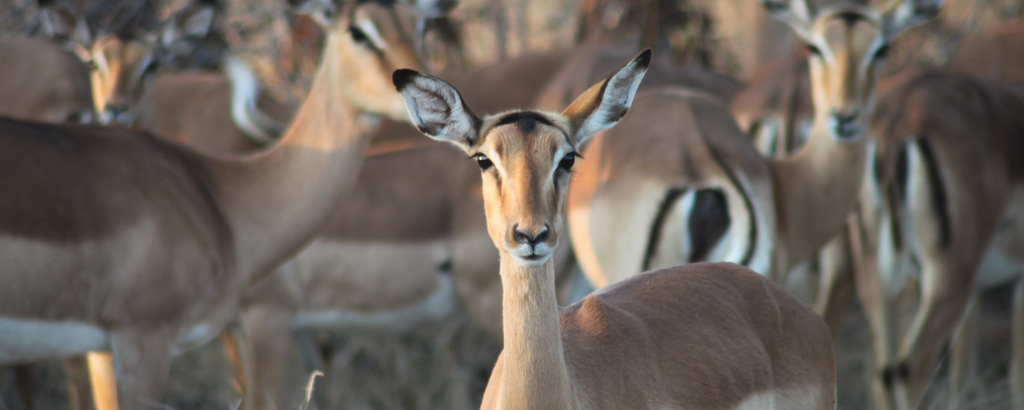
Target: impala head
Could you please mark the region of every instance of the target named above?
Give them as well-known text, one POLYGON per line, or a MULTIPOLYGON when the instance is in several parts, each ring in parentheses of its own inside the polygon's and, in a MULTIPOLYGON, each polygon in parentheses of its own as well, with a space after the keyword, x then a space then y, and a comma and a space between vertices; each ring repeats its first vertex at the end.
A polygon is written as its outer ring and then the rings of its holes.
POLYGON ((880 5, 844 4, 819 9, 811 0, 761 0, 764 7, 778 19, 788 24, 806 41, 810 56, 809 61, 816 120, 825 126, 829 135, 841 141, 850 142, 860 139, 874 109, 876 84, 882 63, 887 55, 892 40, 905 31, 930 19, 938 13, 945 0, 887 0, 880 5))
POLYGON ((418 39, 417 22, 419 18, 418 9, 432 9, 438 3, 427 0, 416 1, 416 7, 387 0, 372 1, 312 0, 289 0, 290 4, 299 12, 311 15, 328 33, 328 47, 336 47, 338 75, 345 80, 339 82, 347 99, 365 111, 385 114, 389 117, 401 121, 406 119, 405 106, 395 93, 388 75, 380 75, 404 68, 419 69, 423 66, 415 50, 418 39))
POLYGON ((40 2, 43 9, 44 26, 51 37, 64 40, 65 45, 81 59, 89 69, 95 110, 101 123, 119 123, 133 126, 139 119, 140 113, 151 97, 153 81, 163 56, 167 50, 186 48, 184 44, 205 37, 211 27, 215 11, 211 4, 191 4, 173 15, 163 26, 159 33, 127 33, 114 29, 112 33, 93 33, 85 18, 77 15, 66 8, 40 2))
POLYGON ((453 143, 463 149, 481 169, 483 181, 483 195, 489 233, 498 249, 511 255, 527 266, 546 263, 558 244, 558 239, 564 226, 565 204, 571 170, 578 154, 577 149, 598 132, 613 126, 625 115, 650 62, 651 52, 646 50, 612 76, 588 89, 561 114, 546 112, 517 110, 481 118, 475 115, 452 86, 442 80, 410 70, 399 70, 394 73, 393 82, 407 104, 409 117, 421 132, 434 139, 453 143))

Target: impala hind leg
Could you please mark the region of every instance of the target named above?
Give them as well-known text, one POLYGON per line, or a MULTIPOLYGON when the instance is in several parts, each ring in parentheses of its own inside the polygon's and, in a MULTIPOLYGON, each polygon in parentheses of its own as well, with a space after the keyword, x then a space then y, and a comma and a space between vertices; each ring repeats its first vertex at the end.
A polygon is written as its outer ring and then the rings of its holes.
POLYGON ((951 345, 950 356, 949 380, 947 408, 951 410, 962 409, 964 405, 968 388, 975 374, 975 346, 977 327, 977 321, 979 317, 979 299, 975 294, 969 302, 960 325, 955 334, 951 345))
MULTIPOLYGON (((150 410, 160 405, 163 389, 169 373, 173 344, 179 333, 177 329, 159 328, 117 330, 113 332, 113 367, 116 371, 117 385, 117 402, 122 410, 150 410)), ((100 355, 89 357, 91 379, 93 383, 95 396, 97 379, 94 375, 94 366, 98 369, 106 368, 111 361, 100 355)))
POLYGON ((1013 354, 1010 366, 1010 393, 1014 409, 1024 409, 1024 279, 1018 279, 1014 286, 1013 300, 1012 333, 1013 354))
POLYGON ((895 376, 893 390, 900 409, 914 409, 925 393, 925 389, 932 377, 937 358, 956 327, 960 322, 972 293, 973 275, 957 261, 944 258, 924 258, 921 288, 921 301, 900 350, 899 361, 890 365, 889 370, 895 376))

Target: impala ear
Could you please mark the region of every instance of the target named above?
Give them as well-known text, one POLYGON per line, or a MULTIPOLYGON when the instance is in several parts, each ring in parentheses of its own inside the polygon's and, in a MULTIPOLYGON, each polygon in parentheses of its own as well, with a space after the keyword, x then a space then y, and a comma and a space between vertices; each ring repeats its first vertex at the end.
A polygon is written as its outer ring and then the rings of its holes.
POLYGON ((892 38, 909 29, 928 21, 938 15, 946 0, 894 0, 885 12, 889 37, 892 38))
POLYGON ((775 18, 787 24, 805 39, 809 38, 809 30, 812 22, 816 16, 816 10, 808 0, 760 0, 765 10, 775 18))
POLYGON ((479 135, 481 121, 465 104, 457 90, 449 84, 437 78, 410 69, 400 69, 393 73, 393 83, 405 102, 411 122, 424 134, 436 140, 451 142, 467 150, 473 146, 479 135))
POLYGON ((342 9, 341 5, 333 0, 288 0, 289 5, 294 9, 296 13, 304 14, 309 16, 325 29, 332 27, 336 18, 341 14, 342 9))
POLYGON ((194 39, 200 39, 206 37, 211 29, 216 12, 215 6, 209 4, 187 6, 172 16, 161 34, 161 46, 165 48, 170 48, 174 43, 185 40, 194 39))
POLYGON ((635 94, 649 66, 651 58, 651 50, 647 49, 609 78, 591 87, 582 94, 561 114, 569 120, 572 128, 576 144, 582 145, 597 133, 613 126, 625 115, 632 103, 635 94))
POLYGON ((85 18, 81 18, 72 10, 67 7, 52 4, 52 1, 40 1, 41 15, 43 29, 46 36, 69 45, 76 44, 87 47, 92 44, 92 35, 85 18))
POLYGON ((411 0, 409 3, 416 11, 419 16, 424 19, 437 18, 445 15, 453 9, 458 6, 461 0, 411 0))

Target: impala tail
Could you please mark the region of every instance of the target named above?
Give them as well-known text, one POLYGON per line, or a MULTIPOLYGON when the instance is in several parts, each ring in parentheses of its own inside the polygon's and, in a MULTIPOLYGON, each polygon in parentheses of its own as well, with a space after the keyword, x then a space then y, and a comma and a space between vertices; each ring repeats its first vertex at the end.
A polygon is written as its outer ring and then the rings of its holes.
POLYGON ((225 73, 229 79, 232 87, 231 110, 232 119, 245 135, 260 144, 269 144, 275 141, 284 130, 287 124, 283 125, 258 109, 257 102, 260 91, 260 85, 258 79, 249 66, 237 56, 229 54, 225 59, 224 66, 225 73))

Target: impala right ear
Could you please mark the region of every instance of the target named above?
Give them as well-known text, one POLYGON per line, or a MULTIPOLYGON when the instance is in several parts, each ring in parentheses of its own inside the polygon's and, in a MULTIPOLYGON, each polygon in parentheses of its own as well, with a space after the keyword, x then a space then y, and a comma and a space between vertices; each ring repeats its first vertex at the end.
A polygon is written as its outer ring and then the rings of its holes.
POLYGON ((578 97, 562 114, 570 123, 576 144, 580 146, 584 144, 597 133, 613 126, 624 116, 630 107, 636 92, 650 64, 652 52, 647 49, 609 78, 591 87, 578 97))
POLYGON ((296 13, 304 14, 309 16, 324 28, 328 28, 332 27, 335 20, 341 12, 341 8, 335 0, 288 0, 289 5, 294 9, 296 13))
POLYGON ((92 35, 85 18, 81 18, 72 10, 65 6, 53 4, 52 0, 40 0, 38 4, 41 10, 41 16, 43 29, 46 36, 52 39, 65 43, 66 45, 75 44, 87 47, 92 43, 92 35))
POLYGON ((411 122, 422 132, 432 139, 454 143, 468 151, 478 138, 481 121, 466 105, 458 92, 454 87, 440 79, 410 69, 400 69, 393 73, 393 83, 405 102, 411 122))
POLYGON ((816 15, 816 10, 808 0, 760 0, 763 8, 775 18, 785 23, 795 30, 798 34, 805 38, 809 38, 809 30, 812 22, 816 15))

